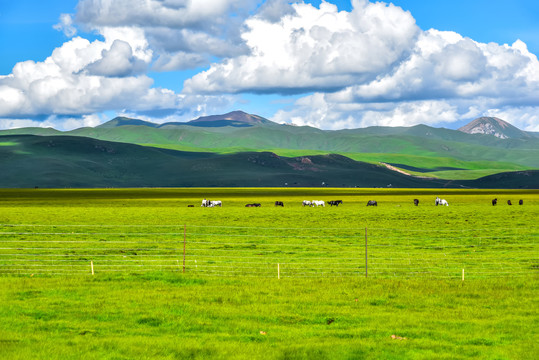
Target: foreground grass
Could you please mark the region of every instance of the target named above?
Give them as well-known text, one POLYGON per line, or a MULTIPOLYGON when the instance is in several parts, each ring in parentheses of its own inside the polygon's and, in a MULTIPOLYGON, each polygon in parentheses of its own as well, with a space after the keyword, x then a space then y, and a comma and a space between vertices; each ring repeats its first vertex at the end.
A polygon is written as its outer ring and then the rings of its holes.
MULTIPOLYGON (((0 281, 0 359, 13 359, 307 359, 537 359, 538 286, 537 261, 530 259, 518 277, 505 276, 459 279, 356 277, 281 278, 221 277, 175 271, 115 274, 97 271, 95 276, 87 275, 52 276, 40 273, 16 276, 3 274, 0 281)), ((533 191, 489 190, 485 191, 354 189, 141 189, 105 190, 0 190, 0 220, 11 241, 20 241, 20 248, 30 239, 43 239, 44 235, 32 235, 34 225, 47 225, 60 232, 81 230, 78 225, 102 226, 156 225, 231 226, 257 228, 299 229, 299 235, 313 234, 313 230, 327 228, 351 229, 368 227, 413 231, 418 229, 463 230, 486 229, 493 233, 479 234, 479 238, 486 237, 503 245, 507 231, 523 235, 522 249, 516 244, 492 248, 488 253, 489 266, 498 267, 520 256, 527 260, 537 246, 537 219, 539 215, 539 192, 533 191), (337 199, 345 201, 339 208, 302 208, 302 199, 337 199), (223 208, 200 208, 200 201, 203 197, 223 200, 223 208), (450 207, 435 207, 432 200, 438 195, 448 199, 450 207), (524 206, 506 206, 508 200, 524 199, 524 206), (244 208, 245 203, 262 202, 262 208, 244 208), (364 207, 368 199, 377 199, 377 208, 364 207), (284 200, 285 208, 273 207, 274 200, 284 200), (495 196, 501 202, 494 208, 489 202, 495 196), (413 198, 420 199, 420 207, 412 206, 413 198), (5 224, 31 226, 11 228, 5 224)), ((442 239, 443 253, 465 239, 442 239)), ((373 261, 383 246, 370 252, 373 261)), ((476 259, 485 259, 484 255, 474 255, 476 259)), ((374 229, 372 241, 377 241, 374 229)))
POLYGON ((72 358, 103 359, 161 358, 170 359, 362 359, 533 359, 537 354, 537 279, 499 279, 495 281, 435 281, 344 279, 293 280, 199 279, 177 273, 155 273, 140 276, 65 278, 0 278, 0 319, 3 325, 0 331, 0 357, 8 359, 57 359, 72 358))

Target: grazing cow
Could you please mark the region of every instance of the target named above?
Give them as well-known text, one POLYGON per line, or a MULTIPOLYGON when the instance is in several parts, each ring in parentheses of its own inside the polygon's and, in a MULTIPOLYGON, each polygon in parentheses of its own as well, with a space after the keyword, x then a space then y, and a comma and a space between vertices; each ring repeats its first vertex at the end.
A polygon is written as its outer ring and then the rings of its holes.
POLYGON ((414 199, 413 201, 415 206, 418 206, 419 202, 419 200, 418 199, 414 199))
POLYGON ((333 201, 328 201, 328 204, 330 204, 330 206, 334 206, 332 205, 338 206, 338 205, 343 203, 343 201, 341 200, 331 200, 333 201))
POLYGON ((367 204, 367 206, 377 206, 377 202, 373 200, 369 200, 367 204))
POLYGON ((284 207, 284 203, 281 201, 275 201, 275 206, 279 206, 284 207))
POLYGON ((325 202, 321 200, 313 200, 312 202, 312 206, 316 206, 315 205, 318 207, 319 206, 325 207, 325 202))
POLYGON ((188 205, 188 207, 194 207, 194 205, 188 205))
POLYGON ((312 201, 304 200, 302 203, 303 207, 308 206, 313 206, 311 202, 312 201))
POLYGON ((251 204, 246 204, 245 207, 261 207, 261 204, 259 203, 255 203, 251 204))
POLYGON ((222 207, 222 202, 220 200, 214 201, 204 199, 201 206, 204 207, 215 207, 217 206, 222 207))
POLYGON ((519 201, 519 205, 523 205, 523 201, 521 198, 519 201))
POLYGON ((510 205, 512 205, 511 200, 507 200, 507 204, 510 205))
POLYGON ((497 205, 497 200, 499 199, 496 198, 492 200, 492 204, 493 206, 497 205))
POLYGON ((438 196, 435 201, 435 205, 437 206, 440 205, 444 206, 442 205, 448 206, 448 202, 444 199, 440 199, 438 196))

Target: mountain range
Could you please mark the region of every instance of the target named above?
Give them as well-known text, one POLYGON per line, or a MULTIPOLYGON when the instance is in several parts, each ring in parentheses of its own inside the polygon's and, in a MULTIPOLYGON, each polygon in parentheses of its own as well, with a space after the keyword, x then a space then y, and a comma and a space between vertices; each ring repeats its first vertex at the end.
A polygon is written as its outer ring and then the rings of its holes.
POLYGON ((64 132, 49 128, 26 128, 0 131, 0 187, 44 187, 214 186, 319 186, 323 183, 330 186, 384 187, 390 185, 400 187, 462 187, 539 188, 536 171, 539 167, 539 137, 537 133, 525 132, 498 118, 480 118, 457 130, 420 125, 409 127, 381 127, 328 131, 306 126, 278 124, 259 116, 236 111, 227 114, 202 117, 183 123, 173 122, 161 124, 123 117, 118 117, 93 128, 88 127, 64 132))

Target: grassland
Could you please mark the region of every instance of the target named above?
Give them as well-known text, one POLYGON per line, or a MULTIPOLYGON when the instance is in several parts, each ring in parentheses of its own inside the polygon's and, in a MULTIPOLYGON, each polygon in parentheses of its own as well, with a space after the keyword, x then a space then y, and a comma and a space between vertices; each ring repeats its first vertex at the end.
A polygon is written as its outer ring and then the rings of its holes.
POLYGON ((16 248, 21 259, 32 253, 69 255, 85 264, 85 273, 55 274, 29 267, 43 260, 31 257, 26 270, 0 273, 0 359, 130 359, 134 358, 207 359, 534 359, 539 351, 537 343, 538 237, 539 191, 490 190, 486 191, 354 189, 134 189, 112 190, 37 190, 0 190, 1 266, 9 262, 6 248, 16 248), (131 242, 130 249, 138 254, 122 253, 123 264, 136 263, 144 253, 139 244, 157 243, 149 248, 181 261, 184 224, 187 229, 187 272, 183 273, 180 266, 164 266, 160 272, 148 265, 141 269, 125 265, 114 272, 95 257, 96 273, 91 277, 87 255, 98 255, 102 247, 109 247, 109 260, 131 242), (340 207, 305 208, 300 205, 303 199, 344 200, 340 207), (277 279, 275 261, 296 265, 296 271, 277 279), (202 198, 223 200, 223 208, 200 208, 202 198), (365 228, 369 228, 369 277, 365 278, 365 228), (314 265, 323 261, 327 266, 337 263, 347 271, 323 271, 314 265), (447 198, 450 207, 434 207, 434 196, 447 198), (250 261, 250 269, 237 258, 242 256, 259 258, 250 261), (408 271, 410 263, 425 268, 426 272, 408 271), (376 209, 364 206, 369 198, 379 201, 376 209), (203 272, 204 267, 221 266, 221 272, 203 272), (261 202, 262 208, 244 208, 245 203, 261 202), (338 253, 341 248, 358 253, 353 256, 338 253), (345 255, 358 262, 352 271, 345 255), (505 205, 508 198, 515 204, 522 198, 525 205, 505 205), (283 208, 272 206, 276 199, 286 203, 283 208), (466 280, 462 282, 460 270, 466 267, 466 280), (500 204, 494 207, 489 201, 496 196, 500 204), (418 208, 412 205, 414 197, 420 200, 418 208), (177 242, 173 250, 166 241, 177 242), (227 254, 221 260, 210 256, 227 254))

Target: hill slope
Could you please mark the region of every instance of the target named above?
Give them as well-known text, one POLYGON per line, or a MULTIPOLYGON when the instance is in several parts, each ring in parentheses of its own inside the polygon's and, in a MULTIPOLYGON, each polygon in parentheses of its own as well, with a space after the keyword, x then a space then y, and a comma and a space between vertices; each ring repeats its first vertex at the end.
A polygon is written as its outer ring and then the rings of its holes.
MULTIPOLYGON (((183 152, 70 136, 0 136, 0 167, 3 171, 0 176, 0 187, 50 187, 55 188, 74 187, 187 187, 222 186, 226 187, 289 186, 314 187, 324 184, 337 187, 386 187, 389 183, 394 187, 461 187, 461 183, 442 180, 427 180, 403 175, 380 166, 355 161, 339 155, 323 155, 287 158, 268 152, 251 152, 223 155, 210 153, 183 152)), ((537 184, 537 173, 531 172, 527 183, 518 185, 527 188, 533 183, 537 184)), ((481 185, 477 182, 468 185, 481 185)))
POLYGON ((460 131, 419 125, 410 127, 372 127, 361 129, 326 131, 306 126, 280 125, 258 116, 237 111, 227 114, 204 117, 185 123, 174 123, 156 124, 140 120, 120 117, 94 128, 82 128, 66 132, 59 132, 53 129, 43 129, 31 128, 0 131, 0 135, 9 134, 26 134, 80 136, 109 141, 137 144, 184 151, 228 153, 246 151, 269 151, 288 156, 335 153, 374 163, 385 162, 404 169, 418 169, 427 176, 457 179, 471 179, 486 175, 507 171, 535 169, 539 168, 539 138, 530 133, 523 132, 515 128, 518 133, 505 140, 489 134, 470 134, 460 131), (458 164, 458 166, 442 165, 437 164, 458 164))
MULTIPOLYGON (((163 125, 157 128, 137 125, 127 125, 110 128, 82 128, 64 134, 69 135, 86 136, 104 140, 163 146, 175 145, 179 149, 192 150, 203 149, 213 151, 222 151, 228 149, 267 150, 284 149, 325 151, 335 153, 382 153, 405 154, 418 156, 447 157, 465 161, 502 161, 528 167, 539 168, 539 139, 534 137, 522 139, 500 139, 490 135, 471 135, 455 130, 439 129, 421 125, 408 128, 383 128, 379 127, 349 130, 325 131, 310 127, 299 127, 272 123, 248 124, 223 127, 220 119, 215 126, 163 125)), ((410 166, 422 166, 410 162, 410 166)))

